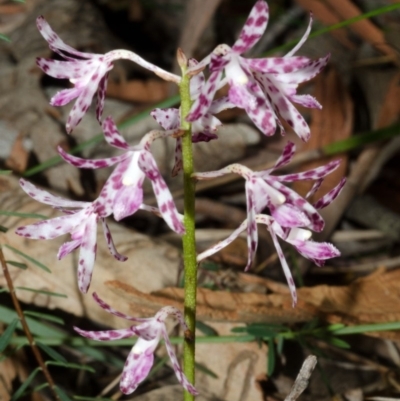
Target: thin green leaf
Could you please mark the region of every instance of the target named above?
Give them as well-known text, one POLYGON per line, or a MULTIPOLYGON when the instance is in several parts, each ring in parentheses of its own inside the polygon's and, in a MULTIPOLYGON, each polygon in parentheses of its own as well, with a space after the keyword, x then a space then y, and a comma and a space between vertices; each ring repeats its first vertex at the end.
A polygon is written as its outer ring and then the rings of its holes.
POLYGON ((21 397, 21 396, 31 383, 38 372, 42 368, 38 367, 36 369, 31 372, 27 379, 25 379, 23 383, 17 390, 13 395, 10 400, 10 401, 14 401, 21 397))
POLYGON ((6 233, 9 229, 7 227, 0 225, 0 232, 6 233))
POLYGON ((200 371, 216 379, 220 378, 219 377, 218 375, 203 364, 195 362, 195 367, 200 371))
POLYGON ((47 383, 43 383, 37 386, 32 389, 32 392, 38 392, 45 388, 47 388, 49 385, 49 383, 45 382, 47 383))
POLYGON ((16 212, 10 211, 0 210, 0 215, 17 217, 28 218, 44 219, 48 219, 48 216, 43 215, 34 213, 26 213, 16 212))
POLYGON ((333 324, 326 327, 326 330, 330 332, 335 332, 347 326, 343 325, 345 324, 338 323, 337 324, 333 324))
POLYGON ((29 267, 24 263, 16 262, 17 261, 6 260, 6 263, 12 266, 17 267, 23 270, 25 270, 29 267))
POLYGON ((0 288, 0 293, 7 292, 9 292, 9 289, 7 288, 0 288))
POLYGON ((282 354, 283 350, 284 343, 285 339, 283 337, 279 337, 279 335, 276 340, 277 342, 277 347, 276 345, 277 351, 277 352, 280 356, 282 354))
POLYGON ((352 348, 351 347, 349 343, 343 340, 336 337, 330 337, 324 340, 327 341, 327 342, 339 348, 348 349, 352 348))
POLYGON ((341 335, 360 334, 368 332, 385 331, 400 330, 400 322, 392 322, 388 323, 382 323, 372 324, 353 326, 348 326, 341 329, 335 331, 335 335, 341 335))
MULTIPOLYGON (((121 129, 128 127, 142 120, 147 117, 151 111, 155 108, 164 108, 171 107, 179 103, 180 98, 178 94, 158 103, 152 107, 147 109, 133 117, 126 120, 117 126, 121 129)), ((25 177, 29 177, 57 164, 63 160, 60 156, 55 156, 40 164, 39 165, 27 170, 23 175, 25 177)), ((70 153, 74 154, 97 144, 101 142, 104 138, 104 134, 102 133, 97 135, 91 139, 82 143, 71 150, 70 153)))
MULTIPOLYGON (((26 321, 32 334, 39 337, 47 338, 51 338, 55 341, 60 342, 60 338, 65 338, 64 332, 59 329, 50 326, 44 323, 38 321, 29 317, 26 317, 26 321)), ((9 324, 15 319, 18 319, 18 316, 15 310, 0 305, 0 321, 9 324)), ((14 337, 12 343, 19 344, 24 343, 20 340, 14 341, 14 337)), ((20 323, 18 325, 18 329, 22 329, 20 323)))
POLYGON ((14 319, 8 326, 5 331, 4 331, 0 337, 0 353, 2 353, 6 347, 7 347, 11 340, 13 334, 16 329, 19 322, 19 319, 14 319))
POLYGON ((60 387, 56 386, 54 388, 61 401, 72 401, 71 399, 60 387))
POLYGON ((87 365, 83 365, 72 363, 68 363, 57 361, 46 361, 45 364, 47 365, 51 365, 60 366, 65 368, 72 369, 83 370, 88 371, 92 373, 95 373, 95 370, 91 367, 87 365))
POLYGON ((4 247, 8 248, 16 254, 23 257, 29 261, 47 272, 51 273, 51 270, 46 266, 40 262, 30 256, 15 248, 9 245, 5 244, 4 247))
POLYGON ((267 367, 267 371, 268 377, 272 376, 274 372, 276 363, 276 356, 274 339, 269 337, 268 342, 268 354, 267 367))
POLYGON ((209 336, 218 336, 218 334, 216 330, 210 326, 201 321, 196 321, 196 328, 201 331, 204 335, 209 336))
POLYGON ((28 291, 34 292, 40 294, 41 294, 58 297, 67 298, 68 298, 68 296, 64 294, 57 293, 44 290, 38 290, 26 287, 17 286, 16 289, 28 291))
POLYGON ((0 33, 0 40, 2 40, 10 43, 12 41, 5 35, 0 33))
POLYGON ((0 175, 9 175, 13 172, 11 170, 0 170, 0 175))
POLYGON ((39 312, 31 311, 24 311, 24 315, 27 316, 31 316, 36 317, 63 325, 65 324, 63 319, 60 318, 56 316, 39 312))
POLYGON ((68 361, 60 354, 56 351, 50 347, 36 340, 36 344, 51 358, 58 362, 63 363, 68 363, 68 361))

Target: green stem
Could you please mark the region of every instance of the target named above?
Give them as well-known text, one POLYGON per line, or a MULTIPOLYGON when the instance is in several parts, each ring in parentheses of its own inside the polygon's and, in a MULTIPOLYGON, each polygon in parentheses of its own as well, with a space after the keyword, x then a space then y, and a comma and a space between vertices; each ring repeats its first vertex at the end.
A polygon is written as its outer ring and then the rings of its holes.
MULTIPOLYGON (((183 179, 184 193, 184 219, 185 233, 183 237, 183 255, 185 280, 184 285, 184 318, 189 330, 189 335, 185 335, 183 351, 183 371, 190 382, 194 384, 195 380, 195 334, 196 312, 197 269, 195 238, 195 185, 192 175, 194 171, 193 160, 191 124, 184 119, 189 112, 191 106, 190 89, 190 77, 186 75, 186 66, 181 66, 182 70, 182 79, 180 85, 181 107, 181 126, 184 131, 182 139, 183 179)), ((184 401, 193 401, 195 397, 185 390, 184 397, 184 401)))

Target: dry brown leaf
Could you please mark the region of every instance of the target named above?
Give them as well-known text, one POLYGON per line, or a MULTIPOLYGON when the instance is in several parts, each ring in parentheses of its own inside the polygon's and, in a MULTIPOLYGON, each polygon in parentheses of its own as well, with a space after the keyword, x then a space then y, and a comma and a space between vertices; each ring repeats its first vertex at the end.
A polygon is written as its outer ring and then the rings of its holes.
POLYGON ((20 383, 24 382, 27 378, 29 374, 27 368, 24 350, 20 348, 15 355, 7 358, 0 362, 0 401, 7 401, 11 399, 13 388, 13 382, 16 378, 20 383))
POLYGON ((7 167, 11 168, 12 170, 20 173, 24 172, 26 168, 28 163, 29 153, 25 147, 23 138, 20 134, 16 139, 12 147, 11 152, 5 163, 7 167))

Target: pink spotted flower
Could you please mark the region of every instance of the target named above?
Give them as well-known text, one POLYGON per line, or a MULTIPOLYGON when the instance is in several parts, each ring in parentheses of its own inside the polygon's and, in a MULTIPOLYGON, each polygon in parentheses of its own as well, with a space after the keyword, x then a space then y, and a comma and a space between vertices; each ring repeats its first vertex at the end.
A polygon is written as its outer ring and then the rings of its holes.
MULTIPOLYGON (((324 166, 300 173, 277 176, 270 175, 274 170, 288 164, 293 157, 295 150, 295 145, 289 141, 272 169, 255 172, 240 164, 232 164, 218 171, 199 173, 192 175, 199 180, 210 179, 234 172, 244 177, 246 181, 245 185, 247 208, 247 223, 248 260, 246 270, 250 268, 258 245, 257 223, 256 218, 265 208, 269 209, 272 218, 285 232, 292 229, 301 227, 318 232, 322 231, 325 223, 317 210, 327 206, 337 197, 346 181, 342 179, 338 185, 313 205, 308 202, 293 190, 282 184, 302 180, 316 180, 306 198, 314 194, 321 184, 324 178, 339 166, 340 161, 333 161, 324 166)), ((317 260, 322 258, 312 258, 317 260)))
MULTIPOLYGON (((110 231, 106 222, 105 218, 112 213, 112 209, 108 207, 110 196, 112 196, 112 191, 103 190, 95 201, 91 202, 86 202, 74 201, 60 198, 36 187, 32 184, 21 178, 20 183, 23 190, 31 197, 40 202, 61 210, 66 214, 63 216, 41 221, 34 224, 16 228, 16 234, 31 239, 52 239, 68 233, 71 235, 71 241, 64 243, 60 248, 58 254, 58 259, 61 259, 76 249, 80 248, 78 267, 78 285, 81 292, 86 293, 90 284, 96 255, 97 245, 97 224, 100 219, 106 240, 110 252, 117 260, 124 261, 128 259, 124 256, 119 254, 115 248, 110 231)), ((110 189, 107 184, 104 189, 110 189)))
POLYGON ((254 6, 235 44, 231 47, 225 44, 218 45, 210 55, 187 71, 194 74, 209 65, 210 75, 199 96, 195 101, 187 118, 191 122, 197 121, 207 113, 211 105, 216 91, 226 81, 229 85, 229 101, 238 107, 244 109, 257 127, 267 136, 273 135, 277 126, 285 133, 278 115, 289 124, 301 139, 308 140, 310 136, 310 130, 304 119, 291 102, 310 108, 321 108, 320 104, 310 95, 297 95, 296 91, 298 84, 309 80, 318 74, 328 61, 329 56, 314 61, 302 56, 293 56, 307 38, 311 29, 311 18, 308 28, 299 43, 287 54, 283 57, 277 57, 253 59, 244 58, 241 55, 253 47, 258 41, 266 29, 269 17, 268 4, 263 0, 258 0, 254 6))
POLYGON ((155 194, 159 209, 159 213, 171 229, 180 234, 184 232, 182 217, 177 211, 171 194, 166 183, 163 178, 150 151, 151 144, 155 139, 171 135, 176 131, 151 131, 143 137, 139 145, 131 147, 120 134, 112 118, 108 116, 103 123, 103 129, 106 141, 112 146, 125 151, 122 155, 116 157, 93 160, 87 160, 67 154, 62 148, 58 149, 61 156, 69 163, 80 168, 94 169, 111 166, 117 164, 112 176, 107 181, 110 190, 102 189, 113 193, 112 198, 109 199, 108 204, 112 211, 116 220, 120 220, 135 213, 139 208, 150 209, 143 204, 143 182, 146 177, 150 180, 155 194))
MULTIPOLYGON (((271 236, 287 281, 293 302, 294 307, 297 302, 297 296, 295 284, 289 267, 279 242, 278 237, 290 244, 294 246, 297 251, 306 258, 313 261, 317 265, 322 266, 326 260, 335 257, 340 256, 340 253, 336 247, 329 243, 318 243, 310 239, 312 234, 310 230, 295 227, 293 228, 282 227, 273 217, 263 214, 257 214, 254 219, 256 224, 258 223, 266 226, 271 236)), ((199 262, 211 256, 223 248, 227 246, 241 234, 249 226, 247 218, 230 236, 197 256, 197 261, 199 262)), ((255 244, 254 253, 257 248, 257 241, 255 244)))
POLYGON ((66 127, 68 134, 77 126, 89 108, 93 98, 97 92, 97 104, 96 113, 97 119, 101 122, 102 111, 103 112, 108 73, 113 67, 113 62, 118 59, 128 59, 155 73, 164 79, 179 83, 180 77, 167 72, 156 66, 146 61, 134 53, 126 50, 116 50, 103 54, 92 54, 79 51, 64 43, 60 37, 54 32, 42 16, 37 17, 37 27, 44 39, 48 42, 50 49, 60 55, 64 60, 56 60, 40 58, 37 59, 37 64, 46 74, 59 79, 67 79, 74 85, 73 88, 63 90, 57 93, 50 101, 51 105, 58 106, 62 106, 76 99, 76 101, 68 117, 66 127))
MULTIPOLYGON (((227 95, 212 102, 206 114, 202 116, 192 124, 192 143, 203 142, 208 142, 219 137, 215 134, 222 123, 213 115, 227 109, 235 106, 230 102, 227 95)), ((180 109, 174 108, 167 108, 165 109, 155 109, 150 113, 155 120, 166 130, 172 130, 179 129, 181 123, 180 118, 180 109)), ((191 99, 194 100, 199 97, 204 86, 205 80, 204 73, 200 73, 192 77, 190 84, 190 89, 191 99)), ((182 138, 177 136, 175 151, 175 163, 173 168, 172 175, 175 176, 182 168, 182 138)), ((195 66, 199 63, 194 59, 189 59, 189 66, 195 66)))
POLYGON ((101 341, 109 341, 133 337, 136 336, 138 339, 128 356, 121 376, 120 385, 121 392, 125 394, 130 394, 135 391, 140 384, 148 375, 153 365, 154 359, 154 353, 161 338, 163 339, 176 376, 184 389, 194 395, 199 394, 194 387, 188 380, 180 367, 173 347, 170 341, 165 323, 166 317, 171 316, 176 318, 184 329, 188 330, 183 318, 182 313, 176 308, 169 306, 164 307, 151 318, 137 318, 129 316, 115 310, 102 300, 94 292, 93 296, 95 300, 103 309, 112 314, 125 319, 139 323, 126 329, 99 331, 85 331, 75 327, 74 328, 78 333, 84 337, 94 340, 101 341))

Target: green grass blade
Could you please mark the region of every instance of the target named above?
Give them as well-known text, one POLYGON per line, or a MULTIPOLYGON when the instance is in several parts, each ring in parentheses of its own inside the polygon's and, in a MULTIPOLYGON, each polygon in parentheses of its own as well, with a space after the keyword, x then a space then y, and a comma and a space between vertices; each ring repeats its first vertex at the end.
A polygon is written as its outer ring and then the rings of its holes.
POLYGON ((29 267, 24 263, 22 263, 14 261, 6 260, 6 262, 7 264, 12 266, 17 267, 23 270, 25 270, 29 267))
POLYGON ((16 329, 19 322, 19 319, 14 319, 8 326, 6 330, 4 331, 0 337, 0 353, 2 353, 9 344, 11 340, 13 334, 16 329))
POLYGON ((88 371, 92 373, 95 373, 95 370, 91 367, 87 365, 83 365, 72 363, 57 361, 46 361, 45 364, 48 365, 53 365, 62 367, 66 368, 71 369, 83 370, 88 371))
POLYGON ((5 35, 0 33, 0 40, 2 40, 9 43, 12 41, 5 35))
MULTIPOLYGON (((140 113, 126 120, 118 125, 118 128, 121 129, 128 127, 142 120, 147 117, 151 111, 155 108, 162 108, 171 107, 177 104, 180 99, 179 95, 175 95, 163 101, 158 103, 152 107, 147 109, 140 113)), ((25 177, 29 177, 57 164, 63 160, 60 156, 55 156, 40 164, 26 171, 23 175, 25 177)), ((103 132, 90 139, 73 148, 69 153, 74 154, 97 144, 101 142, 104 137, 103 132)))
POLYGON ((0 175, 9 175, 13 172, 11 170, 0 170, 0 175))
POLYGON ((48 219, 48 216, 43 215, 34 213, 26 213, 16 212, 10 211, 0 210, 0 215, 18 217, 27 218, 44 219, 48 219))
POLYGON ((341 335, 362 334, 368 332, 389 331, 396 330, 400 330, 400 322, 390 322, 388 323, 384 323, 370 324, 354 326, 348 326, 338 330, 333 333, 336 335, 341 335))
POLYGON ((51 270, 46 266, 37 260, 19 250, 9 245, 5 244, 4 246, 12 251, 16 254, 23 257, 40 268, 49 273, 51 273, 51 270))
POLYGON ((275 344, 274 339, 270 337, 269 339, 268 337, 268 352, 267 367, 267 371, 268 377, 271 377, 274 372, 276 363, 276 355, 275 344))
POLYGON ((59 397, 61 401, 72 401, 71 399, 60 387, 56 386, 55 385, 54 389, 57 394, 59 397))
POLYGON ((65 325, 64 320, 56 316, 39 312, 31 311, 24 311, 24 315, 27 316, 31 316, 39 318, 53 322, 57 323, 61 325, 65 325))
POLYGON ((56 351, 50 347, 36 340, 36 344, 51 358, 55 361, 62 363, 67 364, 68 362, 63 356, 56 351))
POLYGON ((10 400, 10 401, 14 401, 21 397, 25 391, 31 383, 40 369, 42 369, 39 367, 34 370, 31 373, 28 377, 23 383, 17 390, 13 395, 10 400))
POLYGON ((63 298, 67 298, 69 297, 65 294, 57 293, 44 290, 38 290, 26 287, 18 286, 17 285, 16 289, 23 290, 45 295, 59 297, 63 298))

